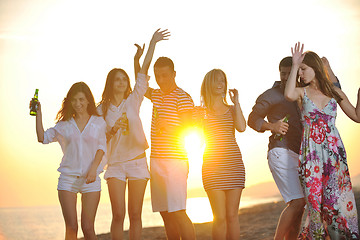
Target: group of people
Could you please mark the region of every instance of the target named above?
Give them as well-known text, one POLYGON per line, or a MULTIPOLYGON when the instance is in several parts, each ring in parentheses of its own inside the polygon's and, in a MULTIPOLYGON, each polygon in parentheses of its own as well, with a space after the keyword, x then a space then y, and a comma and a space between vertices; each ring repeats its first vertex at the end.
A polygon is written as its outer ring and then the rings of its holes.
MULTIPOLYGON (((65 239, 77 239, 78 228, 76 207, 77 193, 82 193, 81 226, 85 239, 96 239, 94 224, 97 209, 100 198, 101 182, 99 175, 107 164, 104 177, 107 182, 112 211, 111 239, 123 239, 123 225, 126 211, 125 190, 128 185, 128 213, 130 222, 129 239, 141 239, 142 220, 141 215, 145 189, 150 178, 152 207, 154 212, 160 212, 168 239, 196 239, 194 227, 186 212, 187 182, 189 167, 181 133, 184 128, 198 123, 203 129, 206 141, 202 172, 203 185, 210 202, 214 218, 212 230, 213 239, 239 239, 240 233, 238 214, 241 194, 245 184, 245 169, 240 150, 235 138, 235 130, 245 132, 246 122, 239 103, 239 92, 235 89, 227 89, 227 77, 221 69, 214 69, 206 74, 201 85, 201 106, 195 108, 191 97, 175 83, 176 72, 172 60, 166 57, 159 57, 154 65, 155 79, 160 89, 153 89, 148 86, 149 77, 147 73, 153 56, 156 44, 170 36, 169 31, 158 29, 152 37, 142 65, 138 62, 145 48, 138 45, 134 60, 136 83, 132 91, 129 77, 123 69, 114 68, 108 74, 100 103, 96 105, 90 89, 83 81, 73 84, 68 92, 56 117, 57 124, 44 132, 40 102, 37 107, 36 130, 38 141, 45 144, 58 141, 64 154, 59 168, 58 195, 65 223, 65 239), (148 146, 139 113, 144 96, 152 101, 150 172, 148 168, 145 151, 148 146), (226 100, 227 91, 233 104, 229 105, 226 100)), ((282 59, 279 67, 281 81, 259 96, 248 120, 248 125, 259 132, 271 131, 268 156, 270 170, 287 206, 281 214, 274 239, 359 239, 356 208, 349 175, 344 147, 335 126, 337 102, 348 117, 360 123, 360 89, 356 108, 351 104, 342 90, 326 59, 321 60, 314 52, 303 52, 303 47, 298 43, 292 51, 293 56, 282 59), (299 234, 305 204, 310 211, 303 231, 299 234), (289 121, 283 121, 286 115, 289 121)))

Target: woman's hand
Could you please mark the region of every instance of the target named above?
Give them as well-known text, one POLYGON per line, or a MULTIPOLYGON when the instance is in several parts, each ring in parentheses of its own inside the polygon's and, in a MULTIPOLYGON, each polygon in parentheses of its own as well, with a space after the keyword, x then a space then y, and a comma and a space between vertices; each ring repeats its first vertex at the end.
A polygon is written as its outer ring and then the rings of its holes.
POLYGON ((96 173, 97 167, 95 166, 94 168, 93 165, 92 165, 86 177, 86 184, 88 184, 94 182, 95 182, 96 178, 96 173))
POLYGON ((300 46, 300 42, 299 42, 297 43, 296 43, 294 48, 291 48, 292 58, 292 64, 296 66, 299 66, 302 62, 304 58, 305 54, 304 52, 303 54, 304 44, 301 44, 301 49, 300 46))
MULTIPOLYGON (((39 101, 36 103, 37 109, 37 113, 40 114, 41 114, 41 105, 39 101)), ((33 100, 30 100, 29 105, 29 109, 31 109, 32 101, 33 100)))
POLYGON ((134 45, 137 47, 136 55, 135 53, 134 59, 138 59, 136 60, 140 59, 140 58, 142 55, 144 51, 145 45, 144 43, 142 48, 140 45, 139 45, 135 43, 134 45))
POLYGON ((229 89, 229 94, 230 98, 234 105, 239 103, 238 90, 234 88, 235 89, 229 89))
POLYGON ((160 27, 159 29, 157 29, 153 35, 152 40, 151 38, 151 43, 155 44, 156 43, 162 40, 166 40, 170 39, 167 37, 171 36, 169 31, 167 29, 160 31, 160 27))

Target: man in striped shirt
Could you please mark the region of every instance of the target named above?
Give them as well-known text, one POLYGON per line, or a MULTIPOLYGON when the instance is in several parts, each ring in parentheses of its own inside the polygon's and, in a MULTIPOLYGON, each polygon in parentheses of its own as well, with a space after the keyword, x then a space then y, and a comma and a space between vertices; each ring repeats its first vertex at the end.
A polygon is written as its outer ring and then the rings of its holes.
POLYGON ((195 239, 195 233, 193 225, 186 213, 187 181, 188 173, 188 161, 186 152, 184 148, 184 141, 182 133, 188 124, 191 124, 191 118, 194 105, 191 96, 176 85, 175 78, 176 74, 172 60, 166 57, 160 57, 154 65, 154 70, 156 81, 160 89, 156 89, 148 88, 145 96, 151 100, 153 104, 153 108, 151 130, 151 145, 150 168, 151 178, 150 182, 151 190, 152 206, 154 212, 160 212, 164 222, 166 232, 168 239, 195 239))

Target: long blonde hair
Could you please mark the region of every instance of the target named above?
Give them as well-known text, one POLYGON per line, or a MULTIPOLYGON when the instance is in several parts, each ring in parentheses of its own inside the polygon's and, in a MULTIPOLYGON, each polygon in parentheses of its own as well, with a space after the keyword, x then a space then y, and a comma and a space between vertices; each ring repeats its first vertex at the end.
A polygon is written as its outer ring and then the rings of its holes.
POLYGON ((223 96, 223 102, 227 105, 228 105, 226 99, 227 85, 227 81, 226 74, 220 69, 213 69, 206 74, 203 80, 201 87, 201 102, 202 106, 208 109, 213 110, 213 103, 214 105, 212 90, 216 80, 216 75, 221 74, 224 76, 225 82, 225 90, 223 96))

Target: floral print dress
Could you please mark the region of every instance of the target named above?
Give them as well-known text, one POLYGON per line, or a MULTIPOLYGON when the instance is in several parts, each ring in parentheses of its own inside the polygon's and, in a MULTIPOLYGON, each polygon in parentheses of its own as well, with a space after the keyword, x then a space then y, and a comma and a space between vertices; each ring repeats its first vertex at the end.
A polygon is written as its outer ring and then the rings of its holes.
POLYGON ((308 209, 308 215, 302 232, 298 239, 324 239, 329 236, 332 239, 359 239, 358 225, 356 205, 349 174, 345 149, 335 124, 337 105, 336 99, 332 98, 323 109, 319 109, 308 97, 305 89, 301 112, 303 127, 303 134, 300 155, 300 169, 299 167, 300 180, 304 190, 308 209))

